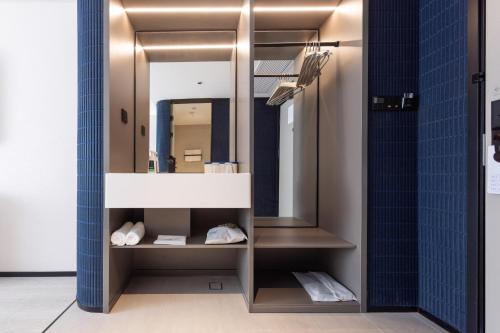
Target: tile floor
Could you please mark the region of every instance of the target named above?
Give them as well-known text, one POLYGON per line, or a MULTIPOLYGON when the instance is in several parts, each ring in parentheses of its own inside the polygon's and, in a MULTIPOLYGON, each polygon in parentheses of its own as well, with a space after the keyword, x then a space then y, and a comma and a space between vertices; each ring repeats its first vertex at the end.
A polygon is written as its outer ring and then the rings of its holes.
POLYGON ((40 333, 75 299, 76 281, 75 277, 62 277, 58 278, 0 278, 0 332, 5 333, 40 333))
MULTIPOLYGON (((204 333, 246 332, 265 333, 277 332, 282 333, 397 333, 432 333, 445 331, 416 313, 366 314, 249 314, 241 296, 236 294, 172 294, 168 295, 148 294, 128 294, 121 297, 110 314, 95 314, 81 311, 75 303, 51 326, 48 332, 95 333, 133 332, 204 333)), ((17 333, 41 332, 73 301, 75 293, 75 278, 0 278, 0 332, 17 333)))

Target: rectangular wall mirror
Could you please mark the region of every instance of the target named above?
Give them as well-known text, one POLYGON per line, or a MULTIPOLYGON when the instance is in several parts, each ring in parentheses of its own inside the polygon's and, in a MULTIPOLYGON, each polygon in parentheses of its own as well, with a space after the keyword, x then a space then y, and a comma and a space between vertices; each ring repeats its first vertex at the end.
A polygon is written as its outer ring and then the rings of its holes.
POLYGON ((318 122, 318 78, 302 89, 295 88, 307 50, 307 46, 318 40, 318 30, 289 30, 285 31, 255 31, 255 41, 254 92, 255 96, 254 123, 254 200, 255 226, 305 227, 317 225, 317 208, 318 122), (285 92, 285 97, 281 96, 280 88, 285 92))
POLYGON ((165 173, 205 173, 205 163, 227 163, 235 160, 235 131, 236 53, 235 48, 236 40, 235 31, 172 31, 168 32, 136 32, 136 129, 142 129, 136 132, 136 172, 165 173))

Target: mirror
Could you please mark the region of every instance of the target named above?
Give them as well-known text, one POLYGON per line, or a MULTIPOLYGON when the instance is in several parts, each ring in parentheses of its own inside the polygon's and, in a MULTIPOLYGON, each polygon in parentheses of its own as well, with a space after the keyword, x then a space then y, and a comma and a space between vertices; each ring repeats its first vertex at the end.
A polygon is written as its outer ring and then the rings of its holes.
POLYGON ((136 137, 136 172, 165 173, 204 173, 206 169, 205 165, 211 163, 223 164, 235 160, 235 110, 236 72, 235 31, 190 31, 188 32, 137 32, 136 37, 136 127, 142 130, 136 137), (147 111, 147 117, 139 116, 147 111))
POLYGON ((315 226, 317 222, 317 194, 318 106, 318 80, 301 90, 296 89, 283 101, 273 106, 271 98, 279 87, 295 86, 305 55, 305 43, 319 40, 317 30, 301 30, 299 31, 256 31, 255 36, 255 63, 254 92, 255 96, 254 111, 254 210, 256 226, 280 226, 284 227, 315 226), (300 43, 296 45, 283 47, 281 43, 300 43))

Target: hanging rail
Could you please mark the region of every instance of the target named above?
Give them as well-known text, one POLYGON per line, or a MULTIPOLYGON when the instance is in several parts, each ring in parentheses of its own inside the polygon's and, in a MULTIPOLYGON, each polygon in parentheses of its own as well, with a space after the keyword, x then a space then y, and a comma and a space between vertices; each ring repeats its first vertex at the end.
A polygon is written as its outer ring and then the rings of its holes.
POLYGON ((339 41, 334 41, 336 42, 317 42, 317 44, 313 44, 310 42, 288 42, 266 43, 254 43, 254 47, 304 47, 312 45, 323 46, 337 47, 341 46, 339 41))
POLYGON ((254 77, 259 78, 273 78, 278 77, 280 78, 285 77, 294 78, 299 77, 299 74, 255 74, 254 77))

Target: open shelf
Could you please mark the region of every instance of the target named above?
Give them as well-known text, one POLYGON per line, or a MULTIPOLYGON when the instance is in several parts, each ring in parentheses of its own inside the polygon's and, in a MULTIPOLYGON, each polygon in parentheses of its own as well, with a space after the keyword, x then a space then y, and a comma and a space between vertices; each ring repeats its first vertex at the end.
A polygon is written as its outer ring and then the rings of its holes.
POLYGON ((298 227, 296 228, 303 227, 316 227, 315 223, 310 223, 304 220, 292 217, 254 217, 254 226, 257 227, 298 227))
POLYGON ((144 237, 139 244, 131 246, 119 246, 111 245, 111 248, 116 249, 182 249, 236 249, 247 248, 247 241, 233 244, 209 245, 205 245, 206 234, 197 234, 186 239, 186 245, 156 245, 152 243, 156 240, 156 237, 144 237))
POLYGON ((255 228, 254 234, 255 244, 255 248, 328 248, 351 249, 355 248, 355 245, 336 236, 320 228, 255 228))
POLYGON ((310 297, 295 278, 291 272, 257 272, 258 276, 256 279, 257 289, 253 307, 253 312, 284 312, 299 313, 303 312, 346 313, 353 313, 360 312, 360 306, 359 302, 352 301, 346 302, 313 302, 310 297))
POLYGON ((135 271, 123 293, 126 294, 220 294, 241 294, 241 286, 236 271, 222 270, 196 270, 184 271, 181 270, 177 271, 135 271))

